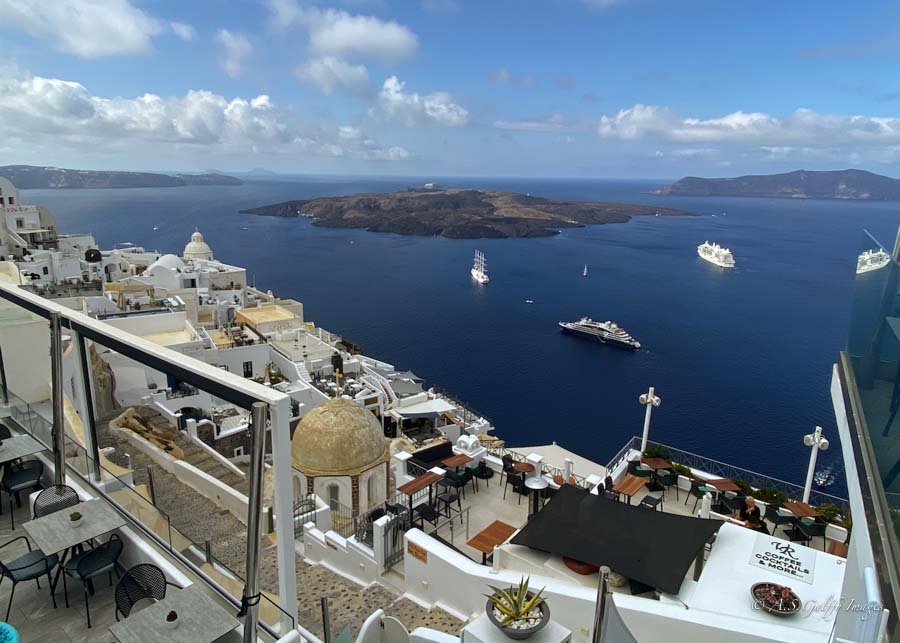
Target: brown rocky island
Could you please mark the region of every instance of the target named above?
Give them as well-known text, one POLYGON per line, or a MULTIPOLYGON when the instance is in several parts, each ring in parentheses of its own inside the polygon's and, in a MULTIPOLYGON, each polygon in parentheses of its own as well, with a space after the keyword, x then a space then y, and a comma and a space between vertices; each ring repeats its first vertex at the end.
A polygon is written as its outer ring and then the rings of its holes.
POLYGON ((349 196, 296 200, 248 209, 240 212, 267 216, 315 218, 314 225, 335 228, 363 228, 370 231, 423 236, 441 236, 451 238, 482 238, 537 237, 556 235, 561 228, 613 223, 626 223, 633 216, 681 216, 691 214, 679 209, 620 203, 558 201, 510 192, 464 189, 444 189, 412 190, 390 193, 371 193, 349 196))

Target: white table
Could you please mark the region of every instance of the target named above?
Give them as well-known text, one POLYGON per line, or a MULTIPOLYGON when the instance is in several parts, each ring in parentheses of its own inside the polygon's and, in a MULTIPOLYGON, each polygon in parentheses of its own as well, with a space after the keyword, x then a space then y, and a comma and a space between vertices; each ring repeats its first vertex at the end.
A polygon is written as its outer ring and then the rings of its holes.
POLYGON ((122 621, 110 626, 109 630, 119 643, 210 643, 227 634, 239 626, 240 622, 200 588, 196 586, 190 586, 184 589, 169 588, 165 599, 134 613, 122 621), (165 617, 172 609, 178 613, 178 626, 170 630, 165 623, 165 617))
POLYGON ((11 437, 4 440, 0 446, 0 464, 14 460, 43 451, 45 447, 31 436, 23 434, 11 437))
POLYGON ((539 505, 540 499, 540 494, 541 490, 545 489, 549 486, 549 482, 541 476, 531 477, 526 479, 524 485, 531 490, 531 510, 530 515, 537 513, 540 509, 539 505))

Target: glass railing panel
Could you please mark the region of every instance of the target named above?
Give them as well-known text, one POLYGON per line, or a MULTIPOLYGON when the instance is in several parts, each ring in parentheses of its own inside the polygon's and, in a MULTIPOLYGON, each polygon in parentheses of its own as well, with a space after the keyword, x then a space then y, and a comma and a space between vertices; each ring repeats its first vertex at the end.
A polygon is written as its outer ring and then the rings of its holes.
POLYGON ((900 265, 893 259, 892 252, 865 232, 858 253, 847 352, 850 358, 861 405, 881 480, 891 512, 895 533, 900 537, 900 437, 900 265))

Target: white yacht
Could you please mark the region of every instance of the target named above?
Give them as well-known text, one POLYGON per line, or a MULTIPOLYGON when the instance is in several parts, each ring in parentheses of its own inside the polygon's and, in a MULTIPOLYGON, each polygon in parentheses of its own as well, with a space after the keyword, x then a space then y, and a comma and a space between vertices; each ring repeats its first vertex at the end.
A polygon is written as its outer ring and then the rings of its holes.
POLYGON ((703 259, 720 267, 727 268, 731 268, 735 266, 735 261, 731 251, 727 248, 720 246, 716 243, 705 242, 697 247, 697 251, 699 256, 703 259))
POLYGON ((878 270, 886 266, 890 261, 890 255, 882 249, 874 249, 866 250, 859 255, 856 270, 856 274, 861 274, 878 270))
POLYGON ((589 276, 588 275, 587 265, 585 263, 583 270, 582 276, 585 277, 589 276))
POLYGON ((600 322, 595 321, 588 317, 584 317, 576 322, 559 322, 562 332, 590 339, 594 339, 602 343, 622 348, 635 350, 640 348, 641 344, 632 337, 629 333, 612 321, 600 322))
POLYGON ((481 284, 487 284, 490 280, 487 273, 486 262, 484 254, 482 251, 476 250, 474 258, 474 264, 471 270, 471 275, 474 280, 481 284))

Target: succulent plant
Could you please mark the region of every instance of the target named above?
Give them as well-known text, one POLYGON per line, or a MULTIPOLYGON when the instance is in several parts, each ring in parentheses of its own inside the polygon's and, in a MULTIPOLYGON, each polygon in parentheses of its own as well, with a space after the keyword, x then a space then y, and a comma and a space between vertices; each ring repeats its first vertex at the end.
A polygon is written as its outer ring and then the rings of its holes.
POLYGON ((178 616, 176 611, 172 610, 171 609, 166 616, 166 621, 168 622, 172 622, 176 620, 177 620, 178 616))
POLYGON ((504 627, 514 622, 529 619, 528 613, 545 602, 541 595, 543 589, 529 597, 528 593, 529 577, 522 577, 517 588, 502 589, 495 586, 490 586, 493 591, 491 595, 486 595, 493 607, 497 609, 504 617, 500 624, 504 627))
POLYGON ((76 511, 71 513, 70 513, 69 517, 70 521, 77 521, 81 519, 83 514, 79 514, 81 513, 76 511))

